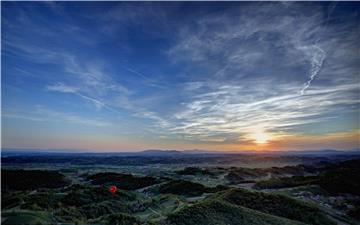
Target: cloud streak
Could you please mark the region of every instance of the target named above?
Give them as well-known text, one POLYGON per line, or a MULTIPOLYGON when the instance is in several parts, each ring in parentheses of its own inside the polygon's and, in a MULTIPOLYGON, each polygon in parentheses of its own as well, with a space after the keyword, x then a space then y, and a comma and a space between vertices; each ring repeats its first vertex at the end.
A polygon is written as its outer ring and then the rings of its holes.
POLYGON ((348 118, 356 118, 356 111, 359 107, 359 42, 358 9, 348 13, 342 12, 343 4, 266 2, 254 3, 237 2, 216 4, 212 3, 104 3, 102 11, 94 7, 84 7, 77 15, 67 8, 72 4, 43 4, 20 7, 14 3, 5 3, 12 6, 5 17, 4 55, 9 59, 4 81, 28 94, 19 96, 7 89, 8 99, 20 99, 18 105, 7 100, 7 107, 44 104, 46 109, 39 110, 34 113, 23 113, 4 114, 8 118, 27 119, 36 122, 65 120, 68 124, 91 124, 96 127, 109 127, 109 133, 132 133, 155 140, 159 137, 167 141, 175 140, 184 144, 193 143, 255 145, 256 136, 269 136, 274 142, 286 137, 309 134, 319 129, 324 135, 336 131, 350 131, 353 127, 348 118), (55 99, 67 112, 56 114, 55 99), (183 19, 184 9, 189 16, 183 19), (110 124, 119 124, 116 129, 110 124), (123 127, 126 122, 133 125, 123 127))
POLYGON ((345 85, 336 89, 320 89, 311 91, 305 96, 300 96, 295 92, 288 94, 293 88, 289 86, 283 88, 283 94, 270 98, 258 99, 257 101, 244 99, 239 101, 238 98, 243 95, 243 87, 222 86, 218 88, 222 91, 215 90, 205 95, 194 96, 194 101, 185 105, 184 110, 175 115, 180 122, 180 125, 173 128, 172 132, 185 134, 192 138, 198 138, 199 136, 205 139, 212 136, 217 136, 224 141, 228 135, 237 135, 251 140, 251 134, 259 131, 268 133, 279 137, 294 132, 294 128, 300 125, 330 121, 332 111, 340 106, 345 107, 351 105, 358 104, 359 100, 349 98, 350 96, 340 94, 344 91, 359 91, 359 87, 354 84, 352 85, 345 85))
MULTIPOLYGON (((333 76, 326 67, 323 71, 324 78, 309 89, 315 77, 319 75, 327 55, 325 48, 332 53, 328 60, 328 65, 341 63, 347 65, 343 56, 333 54, 334 50, 327 43, 327 36, 331 36, 339 45, 345 36, 355 36, 354 32, 349 29, 345 32, 339 32, 345 25, 328 25, 329 15, 335 8, 330 8, 331 12, 324 12, 315 6, 307 12, 299 11, 300 4, 291 4, 287 6, 274 3, 264 3, 261 7, 250 5, 239 8, 231 9, 221 14, 204 16, 182 30, 177 43, 168 53, 176 63, 192 60, 197 62, 207 73, 208 79, 200 77, 203 81, 194 83, 184 88, 190 97, 191 101, 184 103, 184 109, 175 114, 177 124, 172 128, 173 132, 192 139, 215 140, 225 142, 229 136, 237 136, 238 143, 254 140, 253 134, 259 132, 272 134, 273 138, 286 136, 292 133, 300 133, 299 128, 307 124, 331 123, 339 109, 343 113, 355 113, 359 102, 356 96, 360 90, 357 84, 353 84, 356 74, 339 71, 338 75, 333 76), (307 82, 303 85, 301 77, 309 77, 307 82), (323 84, 330 81, 330 87, 323 84), (339 76, 343 77, 342 81, 337 80, 339 76), (300 95, 296 92, 301 86, 300 95), (269 15, 272 19, 268 20, 269 15)), ((355 46, 359 46, 354 42, 348 42, 355 46)), ((352 57, 346 59, 351 62, 352 57)))
POLYGON ((15 111, 3 113, 2 116, 6 118, 12 118, 24 120, 28 120, 36 122, 64 122, 69 124, 73 124, 89 126, 98 127, 107 127, 111 126, 111 123, 102 120, 91 118, 84 118, 84 117, 72 114, 60 112, 58 112, 44 108, 45 107, 37 107, 37 108, 34 112, 30 113, 15 111))
POLYGON ((305 92, 307 88, 308 89, 309 88, 311 83, 319 72, 322 66, 326 56, 326 52, 319 47, 315 45, 312 47, 315 48, 315 52, 314 53, 311 61, 310 78, 305 84, 303 88, 302 88, 300 92, 302 96, 305 92))

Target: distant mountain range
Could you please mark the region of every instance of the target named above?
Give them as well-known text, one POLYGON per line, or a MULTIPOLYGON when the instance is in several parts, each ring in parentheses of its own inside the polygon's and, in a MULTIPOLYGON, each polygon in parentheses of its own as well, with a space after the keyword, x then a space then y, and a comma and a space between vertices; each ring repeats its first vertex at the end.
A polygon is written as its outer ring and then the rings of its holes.
POLYGON ((164 156, 164 157, 179 156, 195 156, 193 155, 206 156, 222 155, 233 154, 248 154, 277 155, 312 156, 340 155, 360 155, 360 149, 350 150, 334 150, 330 149, 318 150, 287 151, 216 151, 200 150, 196 149, 192 150, 168 150, 152 149, 136 152, 97 152, 86 150, 55 149, 26 149, 4 148, 1 152, 2 157, 13 156, 40 155, 63 155, 72 154, 76 155, 99 156, 139 156, 148 157, 155 156, 159 157, 164 156))

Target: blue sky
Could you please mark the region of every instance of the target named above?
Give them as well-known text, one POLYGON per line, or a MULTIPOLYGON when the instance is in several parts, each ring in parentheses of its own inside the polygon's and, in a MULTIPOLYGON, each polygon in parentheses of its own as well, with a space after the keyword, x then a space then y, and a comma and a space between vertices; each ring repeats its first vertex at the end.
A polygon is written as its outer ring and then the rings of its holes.
POLYGON ((360 8, 357 2, 340 3, 334 2, 301 3, 289 2, 60 2, 2 2, 2 146, 9 148, 56 148, 102 150, 137 150, 153 148, 176 149, 250 150, 255 149, 277 149, 281 150, 333 148, 340 149, 352 149, 359 147, 359 116, 360 82, 359 44, 360 36, 359 19, 360 8))

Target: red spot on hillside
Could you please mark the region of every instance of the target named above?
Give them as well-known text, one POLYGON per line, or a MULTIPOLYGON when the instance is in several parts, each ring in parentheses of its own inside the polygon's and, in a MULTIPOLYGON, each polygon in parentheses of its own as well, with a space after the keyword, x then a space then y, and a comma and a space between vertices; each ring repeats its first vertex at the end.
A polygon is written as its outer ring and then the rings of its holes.
POLYGON ((108 191, 113 194, 117 191, 117 187, 113 185, 109 187, 108 191))

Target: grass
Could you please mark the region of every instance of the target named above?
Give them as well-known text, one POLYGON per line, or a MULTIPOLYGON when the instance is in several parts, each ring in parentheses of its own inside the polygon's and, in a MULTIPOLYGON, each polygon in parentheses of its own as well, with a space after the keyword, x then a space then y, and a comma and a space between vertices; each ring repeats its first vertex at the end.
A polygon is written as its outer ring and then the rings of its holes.
POLYGON ((268 180, 259 181, 255 184, 254 188, 259 189, 271 189, 286 188, 313 184, 317 183, 319 179, 317 176, 294 176, 292 177, 272 178, 268 180))
POLYGON ((128 190, 134 190, 146 187, 158 183, 157 179, 152 177, 140 177, 134 176, 130 174, 124 174, 109 172, 105 172, 107 173, 99 173, 91 175, 86 178, 92 182, 92 183, 98 185, 116 185, 119 189, 128 190))
POLYGON ((282 194, 290 196, 293 196, 299 193, 300 192, 307 192, 313 195, 317 195, 328 196, 328 193, 318 185, 305 185, 307 186, 302 186, 285 189, 278 189, 280 190, 273 189, 275 190, 270 193, 282 194))
POLYGON ((201 202, 185 208, 169 216, 164 224, 171 225, 229 225, 227 224, 236 225, 250 224, 253 225, 276 225, 280 224, 285 225, 298 225, 302 224, 302 223, 271 215, 260 212, 240 206, 223 201, 214 199, 208 199, 201 202))
POLYGON ((2 181, 1 188, 7 190, 5 189, 16 190, 35 190, 39 188, 57 188, 65 186, 69 184, 69 181, 65 179, 65 176, 57 171, 33 170, 1 170, 1 177, 2 181))
POLYGON ((177 174, 182 175, 208 175, 210 176, 215 174, 211 172, 208 169, 196 167, 186 167, 185 169, 178 171, 176 171, 177 174))
POLYGON ((167 195, 161 195, 154 197, 144 210, 139 212, 135 213, 136 216, 143 220, 155 219, 159 218, 163 218, 177 210, 186 204, 184 199, 182 197, 175 195, 169 194, 165 194, 167 195))
POLYGON ((344 193, 349 193, 355 195, 360 196, 360 182, 355 182, 360 180, 360 159, 355 160, 351 160, 342 162, 336 165, 329 166, 325 172, 320 175, 319 185, 324 189, 331 194, 336 195, 344 193))
POLYGON ((56 224, 53 218, 50 213, 34 211, 30 211, 20 210, 22 211, 6 212, 2 212, 2 216, 3 220, 2 225, 49 225, 56 224))
POLYGON ((231 190, 220 192, 210 197, 210 198, 217 199, 231 203, 236 205, 245 207, 259 211, 265 213, 287 218, 293 220, 295 220, 314 225, 332 225, 335 223, 330 220, 315 206, 283 195, 262 193, 263 192, 250 191, 243 189, 231 189, 231 190))
POLYGON ((159 192, 163 194, 169 193, 172 194, 181 195, 190 197, 202 195, 204 193, 210 193, 220 191, 226 189, 226 187, 222 186, 212 187, 208 187, 201 184, 183 180, 173 180, 169 182, 160 186, 159 188, 159 192))
POLYGON ((196 224, 200 225, 204 224, 211 225, 225 225, 229 224, 233 225, 248 224, 256 225, 259 224, 267 225, 276 224, 288 225, 299 224, 326 225, 334 225, 335 223, 331 220, 315 206, 282 195, 270 194, 240 189, 231 189, 225 191, 219 192, 191 206, 182 209, 170 215, 166 220, 166 224, 177 225, 191 225, 196 224))

